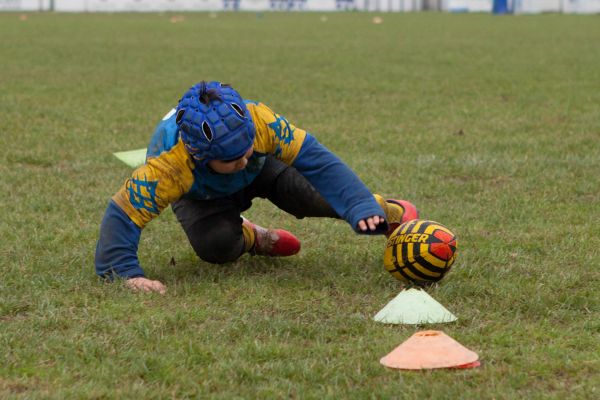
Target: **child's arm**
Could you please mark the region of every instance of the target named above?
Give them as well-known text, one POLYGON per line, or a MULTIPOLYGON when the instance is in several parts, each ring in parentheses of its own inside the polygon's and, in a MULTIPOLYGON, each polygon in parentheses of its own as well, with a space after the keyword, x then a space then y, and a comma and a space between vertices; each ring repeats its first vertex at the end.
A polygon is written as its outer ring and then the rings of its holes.
POLYGON ((170 150, 148 160, 146 164, 134 171, 132 175, 113 197, 108 206, 101 225, 95 260, 96 272, 99 276, 111 279, 116 276, 132 280, 128 285, 144 290, 154 286, 149 284, 146 279, 132 279, 145 277, 138 260, 137 251, 142 229, 151 220, 159 215, 161 211, 188 191, 193 181, 192 171, 193 165, 181 142, 170 150))
POLYGON ((378 234, 386 233, 388 228, 384 212, 374 198, 371 192, 351 169, 334 154, 321 144, 312 135, 307 134, 301 148, 292 165, 307 179, 328 202, 340 216, 348 222, 357 233, 378 234))
POLYGON ((95 264, 97 275, 111 279, 115 276, 126 278, 144 277, 144 272, 140 266, 137 255, 137 251, 141 233, 141 228, 137 226, 121 208, 111 199, 105 213, 101 225, 99 239, 96 247, 95 264))
POLYGON ((365 185, 348 166, 312 136, 305 131, 288 122, 285 118, 274 112, 267 106, 262 103, 249 102, 248 108, 252 114, 256 127, 255 149, 264 152, 273 154, 282 161, 295 167, 315 188, 328 202, 340 216, 344 219, 359 233, 378 234, 386 232, 388 228, 384 212, 365 185))
POLYGON ((97 244, 95 261, 96 267, 96 273, 100 276, 112 279, 115 275, 127 279, 127 285, 134 290, 155 291, 162 294, 166 293, 166 287, 159 281, 150 280, 144 277, 144 272, 140 266, 137 255, 137 251, 141 230, 111 199, 104 216, 100 231, 100 237, 97 244))

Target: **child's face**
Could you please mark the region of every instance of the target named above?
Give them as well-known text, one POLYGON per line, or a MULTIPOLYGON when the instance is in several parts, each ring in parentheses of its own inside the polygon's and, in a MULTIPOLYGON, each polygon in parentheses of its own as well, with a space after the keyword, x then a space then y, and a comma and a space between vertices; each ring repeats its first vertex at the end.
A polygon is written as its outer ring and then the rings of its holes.
POLYGON ((232 174, 238 172, 242 170, 247 166, 249 158, 253 155, 253 149, 251 146, 248 151, 244 155, 238 159, 229 161, 214 160, 208 161, 208 166, 213 170, 218 173, 223 174, 232 174))

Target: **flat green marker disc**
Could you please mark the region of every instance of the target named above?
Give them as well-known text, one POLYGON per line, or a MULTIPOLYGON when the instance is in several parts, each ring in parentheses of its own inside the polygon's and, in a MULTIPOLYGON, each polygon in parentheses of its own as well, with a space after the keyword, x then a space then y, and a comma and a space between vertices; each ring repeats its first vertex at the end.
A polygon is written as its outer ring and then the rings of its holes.
POLYGON ((391 324, 421 324, 446 323, 456 321, 457 317, 429 295, 425 291, 412 288, 401 292, 381 310, 374 316, 374 321, 391 324))

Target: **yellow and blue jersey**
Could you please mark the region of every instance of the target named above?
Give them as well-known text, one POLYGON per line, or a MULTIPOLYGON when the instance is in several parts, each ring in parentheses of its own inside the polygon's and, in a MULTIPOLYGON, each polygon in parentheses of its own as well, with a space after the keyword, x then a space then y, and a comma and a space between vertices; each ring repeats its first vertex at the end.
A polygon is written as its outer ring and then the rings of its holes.
POLYGON ((208 168, 196 164, 181 140, 175 120, 174 110, 167 114, 158 125, 148 147, 146 163, 134 171, 112 198, 103 219, 96 251, 96 271, 101 277, 116 274, 123 277, 144 276, 137 258, 137 250, 142 228, 165 209, 171 203, 183 197, 202 200, 226 197, 241 190, 251 184, 261 171, 266 156, 271 155, 285 163, 295 167, 355 230, 359 220, 375 215, 385 216, 383 211, 366 187, 352 171, 338 158, 317 141, 312 135, 294 125, 262 103, 246 101, 246 105, 251 115, 256 131, 253 147, 254 152, 246 168, 233 174, 218 174, 208 168))
POLYGON ((264 156, 271 154, 290 166, 297 156, 307 135, 304 130, 294 127, 283 117, 275 113, 262 103, 247 102, 247 106, 256 128, 256 134, 253 147, 254 152, 245 169, 233 174, 217 174, 209 169, 196 167, 191 156, 187 151, 178 133, 174 112, 169 112, 157 127, 148 148, 146 163, 137 169, 113 197, 116 204, 141 228, 171 203, 182 197, 204 200, 228 196, 248 186, 260 172, 264 163, 264 156))

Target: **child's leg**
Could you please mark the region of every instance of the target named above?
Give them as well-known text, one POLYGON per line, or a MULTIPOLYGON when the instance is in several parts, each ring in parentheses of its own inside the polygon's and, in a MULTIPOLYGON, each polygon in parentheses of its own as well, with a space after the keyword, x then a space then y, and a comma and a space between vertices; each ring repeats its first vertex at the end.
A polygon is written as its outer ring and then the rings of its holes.
POLYGON ((187 199, 180 199, 172 204, 172 208, 176 215, 198 257, 207 262, 220 264, 234 261, 247 251, 246 243, 254 240, 253 236, 249 241, 245 239, 245 233, 242 227, 242 219, 240 215, 240 209, 232 199, 219 199, 219 201, 199 201, 187 199))
POLYGON ((215 200, 202 201, 185 199, 181 199, 173 203, 172 207, 192 246, 199 258, 210 263, 220 264, 235 261, 244 253, 248 252, 252 254, 272 256, 289 256, 297 253, 300 249, 300 243, 297 238, 287 231, 276 229, 267 229, 242 219, 239 212, 248 208, 251 204, 246 192, 242 191, 228 197, 215 200))
POLYGON ((390 199, 386 199, 377 194, 374 194, 375 199, 385 212, 388 225, 388 230, 385 235, 389 237, 396 228, 403 223, 411 220, 419 218, 419 213, 416 207, 411 203, 405 200, 390 199))

